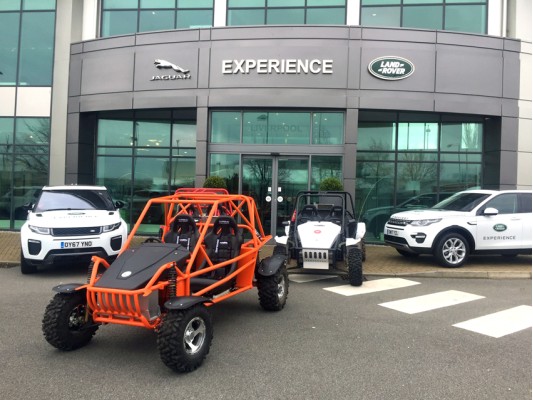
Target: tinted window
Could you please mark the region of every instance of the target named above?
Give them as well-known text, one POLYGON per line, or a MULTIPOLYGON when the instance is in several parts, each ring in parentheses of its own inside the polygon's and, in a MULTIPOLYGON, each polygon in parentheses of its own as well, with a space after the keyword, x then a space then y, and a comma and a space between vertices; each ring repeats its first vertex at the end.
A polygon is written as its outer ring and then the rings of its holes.
POLYGON ((522 213, 531 213, 532 211, 532 194, 530 193, 521 193, 517 196, 519 196, 519 212, 522 213))
POLYGON ((107 191, 91 190, 63 190, 61 191, 43 191, 38 201, 34 210, 36 212, 42 212, 56 210, 103 210, 114 211, 115 209, 112 201, 107 191))
POLYGON ((473 193, 459 193, 455 195, 445 200, 444 200, 432 207, 432 209, 437 209, 457 211, 470 211, 473 209, 489 196, 489 194, 473 193))
POLYGON ((508 193, 499 195, 487 202, 483 208, 484 210, 490 207, 497 209, 499 214, 512 214, 517 212, 518 208, 518 203, 517 194, 508 193))

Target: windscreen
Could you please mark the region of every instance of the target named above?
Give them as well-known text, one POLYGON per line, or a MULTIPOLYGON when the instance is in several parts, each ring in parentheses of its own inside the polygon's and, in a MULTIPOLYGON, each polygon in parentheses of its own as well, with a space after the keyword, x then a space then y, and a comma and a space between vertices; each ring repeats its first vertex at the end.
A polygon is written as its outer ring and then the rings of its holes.
POLYGON ((41 195, 35 207, 34 212, 40 212, 62 210, 98 210, 115 211, 114 205, 107 191, 103 190, 81 190, 68 190, 42 191, 41 195))
POLYGON ((443 210, 460 211, 467 212, 472 210, 478 205, 485 199, 490 196, 489 194, 477 193, 466 193, 458 193, 438 203, 430 208, 435 209, 443 210))

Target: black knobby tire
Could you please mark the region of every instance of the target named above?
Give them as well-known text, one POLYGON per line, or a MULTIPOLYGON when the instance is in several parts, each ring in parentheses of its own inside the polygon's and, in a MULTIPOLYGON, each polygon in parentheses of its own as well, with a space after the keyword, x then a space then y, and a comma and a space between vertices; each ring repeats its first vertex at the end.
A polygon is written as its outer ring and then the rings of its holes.
POLYGON ((268 276, 257 276, 257 285, 260 305, 264 310, 271 311, 279 311, 283 309, 286 303, 289 291, 289 283, 287 270, 285 265, 282 265, 275 274, 268 276))
POLYGON ((453 268, 462 266, 468 258, 470 249, 469 248, 469 244, 463 235, 456 233, 448 233, 440 238, 434 250, 434 255, 441 266, 453 268))
POLYGON ((60 293, 56 294, 46 308, 42 323, 42 329, 46 340, 53 346, 61 350, 68 351, 82 347, 89 343, 99 326, 95 325, 90 317, 87 320, 87 305, 85 292, 77 292, 72 294, 64 294, 60 293))
POLYGON ((185 310, 170 310, 163 319, 162 324, 158 333, 157 343, 161 359, 166 366, 177 372, 191 372, 200 366, 209 352, 213 336, 213 329, 211 316, 206 307, 202 304, 198 304, 185 310))
POLYGON ((22 251, 21 250, 20 259, 20 263, 21 273, 24 274, 32 274, 37 272, 37 267, 28 263, 26 259, 25 259, 22 251))
POLYGON ((362 252, 360 248, 354 247, 349 247, 345 258, 347 266, 348 272, 348 278, 350 285, 355 286, 361 286, 363 283, 363 275, 362 256, 362 252))
POLYGON ((401 255, 407 258, 414 258, 419 256, 419 254, 399 249, 396 249, 397 252, 401 255))

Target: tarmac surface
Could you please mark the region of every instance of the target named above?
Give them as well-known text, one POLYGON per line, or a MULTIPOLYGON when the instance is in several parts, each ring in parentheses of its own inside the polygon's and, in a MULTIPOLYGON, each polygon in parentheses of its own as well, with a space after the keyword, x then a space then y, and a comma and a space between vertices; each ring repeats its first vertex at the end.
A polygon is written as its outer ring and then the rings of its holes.
MULTIPOLYGON (((532 255, 522 255, 510 258, 497 255, 483 256, 472 256, 462 268, 448 268, 440 267, 432 257, 424 255, 414 258, 406 258, 397 253, 395 249, 386 246, 367 244, 366 249, 366 260, 363 264, 363 271, 365 275, 380 276, 399 276, 406 277, 410 276, 458 278, 512 279, 532 279, 532 255)), ((0 268, 20 267, 20 233, 10 231, 0 231, 0 268)), ((273 246, 266 246, 261 252, 260 257, 265 257, 271 253, 273 246)))

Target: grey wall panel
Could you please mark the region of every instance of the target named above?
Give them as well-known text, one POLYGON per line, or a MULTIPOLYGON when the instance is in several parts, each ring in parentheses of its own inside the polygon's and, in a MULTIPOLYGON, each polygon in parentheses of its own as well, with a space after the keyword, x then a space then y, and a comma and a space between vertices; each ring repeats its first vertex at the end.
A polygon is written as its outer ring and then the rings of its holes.
POLYGON ((72 56, 70 62, 69 67, 69 71, 68 96, 79 96, 81 93, 81 88, 82 66, 82 61, 81 57, 77 56, 72 56))
POLYGON ((83 52, 83 43, 74 43, 76 44, 72 44, 70 50, 71 55, 78 54, 83 52))
POLYGON ((447 44, 457 46, 464 46, 484 48, 502 50, 504 44, 503 39, 495 37, 486 36, 471 34, 467 34, 450 32, 446 32, 439 31, 437 34, 437 44, 447 44))
POLYGON ((366 27, 362 29, 362 39, 366 41, 379 41, 402 42, 429 43, 435 43, 436 39, 436 31, 402 29, 386 28, 372 28, 366 27))
POLYGON ((76 143, 79 141, 80 113, 73 113, 67 115, 67 128, 66 143, 76 143))
POLYGON ((199 31, 195 29, 188 30, 176 30, 159 32, 143 33, 139 33, 136 35, 135 42, 138 45, 146 45, 170 43, 195 42, 199 40, 199 31))
POLYGON ((136 109, 161 108, 195 108, 197 105, 195 93, 181 93, 178 91, 164 90, 166 91, 155 91, 135 92, 133 95, 133 108, 136 109))
POLYGON ((188 43, 182 44, 173 44, 142 46, 136 48, 135 59, 134 89, 138 91, 147 90, 155 90, 182 89, 197 88, 198 74, 198 49, 195 43, 192 44, 188 43), (156 60, 163 65, 173 67, 162 68, 158 68, 156 64, 156 60))
POLYGON ((517 118, 511 118, 503 117, 501 120, 501 142, 499 148, 505 151, 518 151, 518 130, 519 124, 517 118))
POLYGON ((517 180, 517 153, 513 151, 501 151, 500 156, 500 184, 502 188, 516 188, 517 180))
POLYGON ((133 95, 130 91, 125 93, 113 93, 88 96, 83 96, 80 100, 80 112, 100 111, 111 110, 125 110, 132 109, 133 103, 133 95))
POLYGON ((435 94, 435 112, 466 113, 493 116, 501 116, 501 103, 500 99, 489 98, 478 96, 469 96, 446 94, 435 94))
POLYGON ((67 109, 67 113, 78 113, 80 109, 80 97, 69 97, 68 102, 67 109))
POLYGON ((503 54, 503 97, 505 98, 518 99, 520 94, 520 79, 517 79, 517 72, 520 71, 520 57, 519 53, 504 51, 503 54))
POLYGON ((196 124, 196 130, 197 140, 203 142, 207 142, 208 138, 208 117, 209 115, 207 107, 197 107, 196 124))
POLYGON ((501 100, 502 104, 502 114, 503 116, 512 117, 518 117, 519 115, 519 105, 517 101, 512 99, 505 99, 505 98, 501 100))
POLYGON ((434 94, 430 93, 414 92, 391 92, 383 90, 384 91, 367 91, 361 90, 360 95, 360 109, 376 109, 399 110, 425 111, 430 112, 434 111, 434 94))
POLYGON ((504 38, 503 41, 503 46, 504 50, 516 52, 524 51, 521 49, 523 41, 522 43, 520 40, 508 38, 504 38))
POLYGON ((435 48, 433 44, 410 43, 396 43, 384 42, 364 41, 362 44, 361 67, 361 89, 417 91, 433 92, 435 85, 435 48), (394 81, 379 79, 372 75, 368 70, 369 65, 374 59, 385 56, 393 56, 405 58, 414 64, 415 69, 412 75, 404 79, 394 81))
MULTIPOLYGON (((250 88, 263 87, 284 87, 288 88, 299 87, 334 88, 345 88, 347 84, 347 77, 346 66, 348 62, 348 53, 345 41, 331 40, 307 41, 282 41, 258 40, 257 41, 233 42, 227 42, 222 46, 218 43, 214 44, 211 51, 210 88, 229 87, 246 87, 250 88), (283 73, 283 66, 275 66, 255 67, 247 69, 241 62, 254 62, 262 61, 276 63, 270 60, 276 60, 280 62, 288 62, 287 60, 301 60, 305 62, 313 63, 312 70, 321 72, 283 73), (324 68, 324 64, 332 64, 324 68)), ((292 72, 297 70, 291 67, 292 72)))
POLYGON ((200 48, 198 56, 198 85, 197 83, 198 88, 209 88, 209 78, 210 56, 210 48, 200 48))
POLYGON ((320 39, 326 37, 330 38, 347 39, 349 34, 349 29, 344 26, 335 27, 333 26, 286 26, 276 25, 276 29, 267 26, 245 27, 234 27, 212 28, 211 33, 211 40, 215 41, 222 40, 240 40, 244 38, 249 39, 262 39, 266 38, 277 39, 297 38, 310 39, 320 39))
POLYGON ((361 42, 355 40, 349 42, 348 47, 348 53, 347 76, 347 89, 359 89, 361 81, 361 42))
POLYGON ((132 49, 115 49, 85 54, 82 66, 81 95, 103 93, 132 91, 133 87, 134 55, 132 49))
POLYGON ((501 97, 503 92, 503 59, 501 51, 468 47, 464 47, 444 45, 437 45, 436 91, 443 93, 457 93, 501 97))
POLYGON ((84 52, 88 52, 109 49, 114 49, 124 47, 130 47, 135 45, 135 35, 129 35, 125 36, 119 36, 107 38, 103 38, 95 40, 83 42, 84 52))

